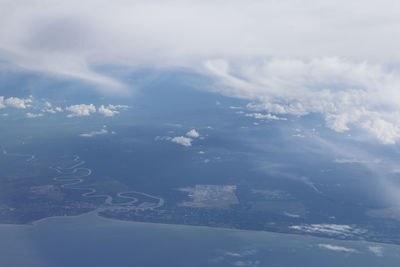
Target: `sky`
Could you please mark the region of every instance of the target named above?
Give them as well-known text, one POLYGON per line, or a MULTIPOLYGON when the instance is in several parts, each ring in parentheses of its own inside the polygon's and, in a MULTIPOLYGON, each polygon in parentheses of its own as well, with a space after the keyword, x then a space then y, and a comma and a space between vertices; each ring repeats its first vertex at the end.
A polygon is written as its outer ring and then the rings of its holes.
POLYGON ((346 1, 342 0, 328 1, 295 0, 267 1, 209 1, 180 0, 164 1, 157 0, 141 1, 118 0, 114 1, 0 0, 0 60, 2 69, 26 70, 53 75, 69 80, 78 80, 92 84, 103 94, 129 95, 136 87, 98 70, 99 66, 115 65, 124 66, 128 69, 152 68, 159 69, 171 68, 184 69, 210 77, 214 82, 213 90, 223 95, 249 100, 249 107, 256 112, 265 111, 278 115, 283 114, 302 116, 309 114, 319 114, 324 118, 326 126, 334 131, 344 133, 353 129, 362 130, 368 137, 383 144, 394 145, 400 141, 399 63, 400 31, 400 10, 398 1, 346 1))

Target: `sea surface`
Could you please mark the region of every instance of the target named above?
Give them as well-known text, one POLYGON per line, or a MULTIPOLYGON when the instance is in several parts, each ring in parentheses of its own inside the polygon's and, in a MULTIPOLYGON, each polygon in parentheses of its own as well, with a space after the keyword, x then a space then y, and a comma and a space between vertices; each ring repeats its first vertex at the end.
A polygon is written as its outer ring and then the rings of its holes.
POLYGON ((337 266, 399 266, 400 260, 400 246, 359 241, 345 241, 299 235, 292 235, 266 232, 220 229, 203 227, 130 222, 105 219, 93 212, 77 217, 58 217, 48 218, 37 222, 33 225, 0 225, 0 266, 31 266, 61 267, 66 266, 184 266, 337 266))

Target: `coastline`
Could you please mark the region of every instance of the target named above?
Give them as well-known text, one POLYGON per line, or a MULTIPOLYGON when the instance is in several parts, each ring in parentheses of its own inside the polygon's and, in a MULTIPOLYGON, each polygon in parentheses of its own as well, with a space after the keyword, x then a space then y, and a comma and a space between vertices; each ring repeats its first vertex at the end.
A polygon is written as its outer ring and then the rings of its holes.
POLYGON ((235 233, 262 233, 274 235, 278 236, 291 237, 295 238, 302 237, 319 239, 352 243, 352 242, 369 244, 372 245, 384 245, 400 247, 400 244, 363 240, 340 239, 336 238, 318 236, 307 234, 287 233, 267 231, 263 230, 240 229, 236 228, 229 228, 208 226, 196 225, 174 224, 163 223, 147 222, 135 221, 121 220, 114 218, 108 218, 100 215, 98 209, 78 215, 64 216, 51 216, 47 217, 25 224, 0 224, 0 227, 37 227, 39 224, 52 219, 75 219, 87 216, 91 216, 99 220, 113 222, 121 224, 151 225, 157 226, 170 227, 194 228, 199 229, 210 230, 223 231, 235 233))

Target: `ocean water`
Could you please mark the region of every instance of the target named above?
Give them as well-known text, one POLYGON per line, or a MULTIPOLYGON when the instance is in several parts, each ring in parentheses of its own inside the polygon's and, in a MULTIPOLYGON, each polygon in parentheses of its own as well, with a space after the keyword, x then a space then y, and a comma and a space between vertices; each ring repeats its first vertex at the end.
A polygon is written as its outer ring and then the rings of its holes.
POLYGON ((60 267, 65 266, 203 266, 360 266, 399 266, 400 260, 400 246, 359 241, 345 241, 313 237, 302 235, 292 235, 264 232, 220 229, 200 227, 129 222, 125 222, 98 217, 95 213, 90 213, 77 217, 60 217, 48 218, 31 225, 0 225, 0 266, 32 266, 60 267))

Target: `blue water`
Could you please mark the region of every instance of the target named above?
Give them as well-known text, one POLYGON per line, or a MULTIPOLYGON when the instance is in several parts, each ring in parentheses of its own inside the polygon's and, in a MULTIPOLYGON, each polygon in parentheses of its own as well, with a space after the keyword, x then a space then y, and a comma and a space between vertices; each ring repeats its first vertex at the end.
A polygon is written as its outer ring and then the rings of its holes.
POLYGON ((342 241, 304 236, 291 235, 263 232, 219 229, 213 228, 114 221, 98 217, 93 212, 79 217, 67 217, 49 218, 41 221, 32 226, 24 226, 4 225, 0 226, 0 266, 59 266, 203 266, 364 266, 399 266, 400 258, 400 246, 356 241, 342 241), (338 250, 327 249, 329 246, 338 250))

